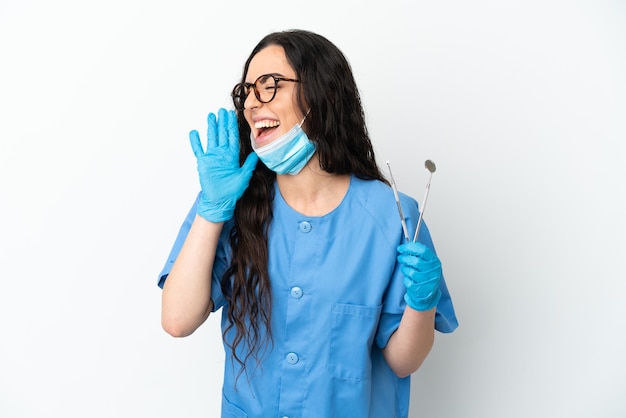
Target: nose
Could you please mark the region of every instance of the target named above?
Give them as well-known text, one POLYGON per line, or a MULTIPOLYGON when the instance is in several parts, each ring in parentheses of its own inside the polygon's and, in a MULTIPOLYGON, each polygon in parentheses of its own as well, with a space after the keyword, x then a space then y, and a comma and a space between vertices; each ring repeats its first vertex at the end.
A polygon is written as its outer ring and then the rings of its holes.
POLYGON ((244 109, 250 109, 259 107, 262 103, 260 102, 256 96, 256 92, 251 89, 250 93, 249 93, 244 101, 244 109))

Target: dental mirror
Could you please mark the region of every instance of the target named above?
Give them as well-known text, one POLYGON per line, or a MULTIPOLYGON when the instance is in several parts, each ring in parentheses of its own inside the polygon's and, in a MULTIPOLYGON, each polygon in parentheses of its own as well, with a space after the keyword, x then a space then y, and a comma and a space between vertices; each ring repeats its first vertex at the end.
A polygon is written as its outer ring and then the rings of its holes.
POLYGON ((430 185, 433 173, 436 171, 436 166, 434 162, 430 160, 425 160, 425 167, 429 172, 429 176, 421 209, 414 237, 412 242, 416 242, 419 232, 423 218, 423 215, 425 210, 430 188, 430 185))

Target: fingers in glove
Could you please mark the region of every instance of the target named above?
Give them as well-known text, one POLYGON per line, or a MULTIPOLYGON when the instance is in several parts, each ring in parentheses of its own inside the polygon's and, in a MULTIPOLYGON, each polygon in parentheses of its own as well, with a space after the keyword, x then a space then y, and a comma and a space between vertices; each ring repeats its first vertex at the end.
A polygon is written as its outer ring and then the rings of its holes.
POLYGON ((397 247, 397 251, 401 254, 407 254, 419 257, 427 261, 436 258, 436 256, 430 248, 419 242, 407 242, 397 247))
POLYGON ((420 271, 429 271, 441 267, 441 261, 437 258, 427 261, 416 256, 404 254, 400 254, 402 255, 398 255, 397 259, 400 264, 414 268, 420 271))
POLYGON ((218 112, 217 128, 218 140, 218 146, 224 148, 229 148, 228 127, 228 123, 229 117, 228 112, 225 108, 220 108, 218 112))
POLYGON ((228 112, 227 129, 228 140, 229 144, 229 148, 239 150, 239 134, 238 130, 237 117, 235 112, 231 110, 228 112))
POLYGON ((208 126, 207 131, 207 151, 212 148, 215 148, 219 146, 218 139, 217 121, 215 113, 209 113, 207 119, 208 126))
POLYGON ((433 296, 437 292, 440 290, 438 286, 428 285, 420 285, 411 281, 410 279, 404 277, 403 282, 408 293, 412 299, 426 299, 433 296))
POLYGON ((432 283, 440 280, 441 274, 441 270, 437 269, 431 271, 425 272, 416 271, 418 270, 406 266, 402 266, 401 271, 405 279, 408 278, 414 283, 423 284, 432 283))
POLYGON ((199 134, 196 130, 192 130, 189 134, 190 143, 195 156, 197 158, 201 157, 204 153, 201 142, 199 134))
POLYGON ((255 168, 257 163, 259 159, 257 154, 255 152, 251 152, 247 157, 242 167, 242 170, 247 173, 249 173, 248 178, 252 176, 252 173, 255 168))

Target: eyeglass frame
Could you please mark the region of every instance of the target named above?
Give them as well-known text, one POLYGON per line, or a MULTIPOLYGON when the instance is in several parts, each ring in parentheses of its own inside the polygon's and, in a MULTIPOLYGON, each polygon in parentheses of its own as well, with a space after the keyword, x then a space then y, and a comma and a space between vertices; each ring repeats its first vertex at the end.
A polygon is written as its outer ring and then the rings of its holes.
POLYGON ((251 87, 254 92, 256 99, 263 104, 271 102, 275 98, 278 87, 278 83, 281 81, 294 82, 298 83, 302 80, 288 78, 275 74, 270 73, 261 75, 252 83, 245 82, 237 83, 233 88, 231 95, 235 108, 240 111, 245 109, 244 103, 249 95, 251 87), (274 81, 275 87, 271 98, 265 101, 260 98, 260 94, 257 88, 256 83, 264 77, 271 77, 274 81), (240 94, 236 94, 236 89, 242 91, 248 91, 244 96, 240 94), (237 106, 236 100, 240 100, 241 108, 237 106))

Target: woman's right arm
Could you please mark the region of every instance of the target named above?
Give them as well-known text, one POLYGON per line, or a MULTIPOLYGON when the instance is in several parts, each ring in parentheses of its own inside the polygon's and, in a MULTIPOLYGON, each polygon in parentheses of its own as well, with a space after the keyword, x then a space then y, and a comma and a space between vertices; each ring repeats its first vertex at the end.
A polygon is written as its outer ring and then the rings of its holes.
POLYGON ((162 302, 162 325, 165 331, 176 337, 184 337, 193 333, 208 317, 213 308, 211 296, 212 272, 218 243, 224 222, 229 220, 233 217, 237 200, 241 197, 248 186, 258 159, 257 153, 250 153, 242 166, 239 162, 240 154, 237 118, 235 112, 219 109, 219 119, 214 113, 209 113, 206 150, 203 148, 198 132, 194 130, 189 133, 191 147, 197 160, 197 167, 202 191, 197 206, 197 214, 181 249, 163 287, 162 302))
POLYGON ((197 214, 190 229, 187 237, 163 287, 162 298, 162 310, 161 321, 163 329, 169 334, 175 337, 184 337, 193 333, 208 317, 213 308, 211 297, 211 284, 213 265, 219 238, 223 227, 223 222, 210 222, 197 214))

